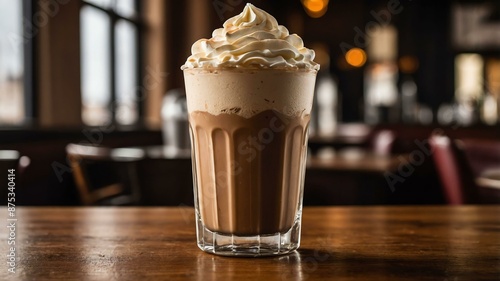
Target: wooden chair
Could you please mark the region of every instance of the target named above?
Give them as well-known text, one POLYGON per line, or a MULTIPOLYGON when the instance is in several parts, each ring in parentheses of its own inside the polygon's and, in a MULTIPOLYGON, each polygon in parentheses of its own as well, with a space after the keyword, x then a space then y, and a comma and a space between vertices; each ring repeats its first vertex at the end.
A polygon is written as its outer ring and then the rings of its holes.
POLYGON ((122 151, 114 149, 101 147, 75 144, 69 144, 66 148, 67 156, 72 168, 75 182, 83 205, 135 205, 140 203, 140 190, 138 184, 136 165, 137 161, 141 159, 141 155, 130 151, 122 151))
POLYGON ((467 204, 474 204, 481 203, 481 200, 478 188, 474 180, 475 178, 472 172, 470 165, 465 156, 462 143, 455 141, 444 135, 434 134, 429 137, 429 143, 433 153, 433 159, 440 179, 443 187, 444 194, 448 204, 454 205, 467 204))

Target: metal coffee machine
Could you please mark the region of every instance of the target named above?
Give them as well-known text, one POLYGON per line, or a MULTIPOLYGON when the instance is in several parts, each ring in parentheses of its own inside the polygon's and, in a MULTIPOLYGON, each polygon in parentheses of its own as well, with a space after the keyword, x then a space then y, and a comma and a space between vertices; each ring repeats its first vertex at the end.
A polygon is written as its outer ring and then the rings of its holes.
POLYGON ((184 90, 180 89, 175 89, 168 91, 163 100, 161 115, 162 113, 162 130, 165 149, 174 152, 184 152, 189 151, 191 146, 190 143, 187 105, 186 96, 184 90))

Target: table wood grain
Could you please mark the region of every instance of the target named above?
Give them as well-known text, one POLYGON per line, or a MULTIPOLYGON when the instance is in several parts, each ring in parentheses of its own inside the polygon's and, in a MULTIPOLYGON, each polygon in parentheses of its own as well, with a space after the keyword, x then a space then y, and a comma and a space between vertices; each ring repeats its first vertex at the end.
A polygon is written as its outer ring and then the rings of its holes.
MULTIPOLYGON (((463 206, 457 207, 443 206, 439 207, 324 207, 304 208, 302 244, 298 251, 289 255, 269 258, 236 258, 220 257, 202 252, 196 247, 193 209, 187 207, 153 208, 57 208, 24 207, 17 210, 16 242, 18 262, 15 274, 8 273, 5 264, 7 249, 7 227, 1 227, 1 253, 4 259, 0 280, 355 280, 500 280, 500 206, 463 206)), ((4 207, 0 214, 6 219, 7 213, 4 207)))

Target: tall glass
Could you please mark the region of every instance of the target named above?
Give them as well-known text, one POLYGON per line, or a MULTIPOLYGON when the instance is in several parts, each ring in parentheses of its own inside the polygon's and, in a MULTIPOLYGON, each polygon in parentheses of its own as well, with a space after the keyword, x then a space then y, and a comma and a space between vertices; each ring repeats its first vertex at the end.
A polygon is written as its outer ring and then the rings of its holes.
POLYGON ((192 149, 197 238, 198 247, 204 251, 220 255, 235 256, 263 256, 284 254, 299 248, 300 239, 303 189, 310 113, 313 99, 316 71, 277 69, 184 69, 192 149))

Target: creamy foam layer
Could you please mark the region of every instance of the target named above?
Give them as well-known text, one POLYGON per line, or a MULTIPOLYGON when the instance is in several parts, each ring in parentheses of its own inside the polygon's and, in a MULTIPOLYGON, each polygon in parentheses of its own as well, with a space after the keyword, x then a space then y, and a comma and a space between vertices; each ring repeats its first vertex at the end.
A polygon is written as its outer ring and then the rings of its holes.
POLYGON ((184 74, 186 85, 188 109, 189 113, 197 111, 207 112, 213 115, 218 115, 222 113, 231 113, 248 118, 266 110, 274 110, 288 116, 302 116, 311 113, 316 73, 309 71, 294 71, 263 69, 220 69, 216 70, 196 69, 185 69, 184 74))
POLYGON ((181 69, 194 68, 245 68, 249 67, 307 69, 317 71, 320 66, 312 60, 315 56, 314 51, 304 47, 303 40, 296 34, 290 35, 286 27, 279 25, 273 16, 251 4, 247 4, 242 13, 226 21, 223 28, 217 29, 212 33, 212 38, 199 40, 192 45, 192 54, 181 69))

